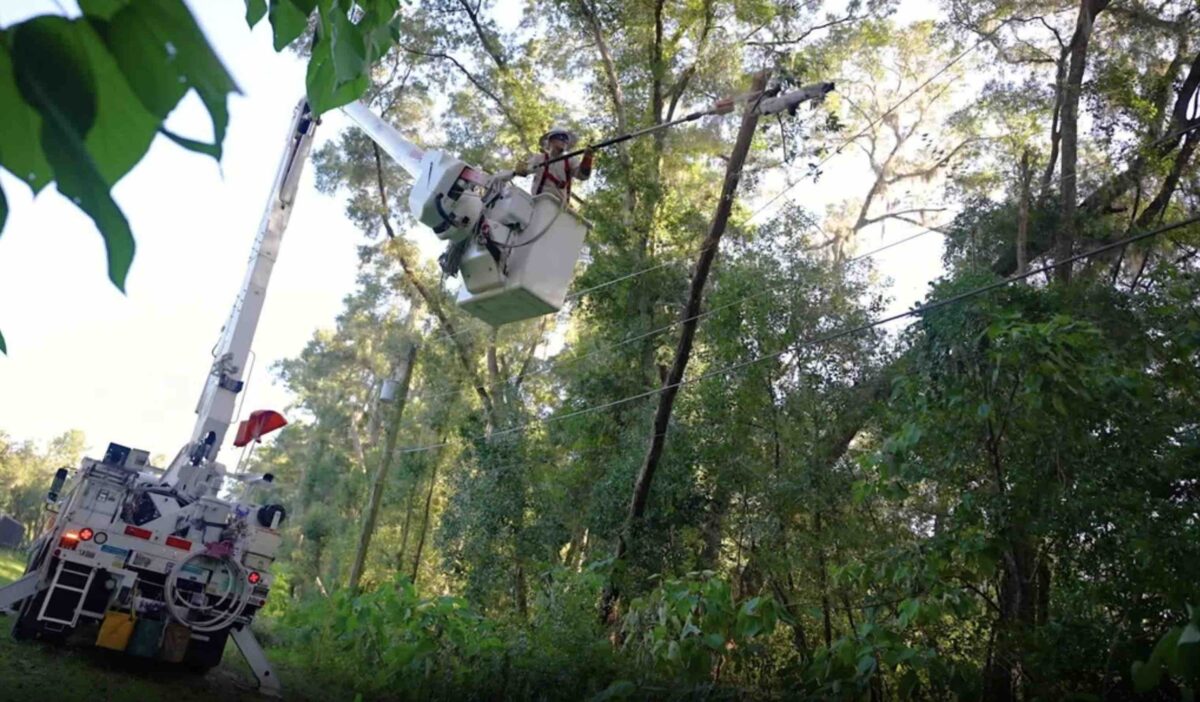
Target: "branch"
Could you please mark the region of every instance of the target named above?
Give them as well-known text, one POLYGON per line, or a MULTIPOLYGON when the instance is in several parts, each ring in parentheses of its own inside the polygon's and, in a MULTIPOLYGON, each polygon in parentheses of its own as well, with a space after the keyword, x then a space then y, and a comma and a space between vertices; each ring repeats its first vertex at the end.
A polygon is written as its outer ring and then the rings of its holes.
POLYGON ((810 27, 800 35, 792 38, 769 41, 749 41, 743 42, 749 46, 772 47, 799 43, 815 32, 849 22, 856 21, 865 18, 867 15, 857 15, 851 14, 844 17, 833 20, 822 24, 814 25, 810 27))
MULTIPOLYGON (((618 132, 623 134, 628 132, 624 97, 615 66, 608 44, 603 34, 602 28, 588 0, 580 0, 580 6, 590 28, 600 54, 610 97, 613 103, 614 112, 617 123, 618 132)), ((619 151, 625 159, 627 152, 624 142, 619 146, 619 151)))
POLYGON ((440 52, 428 52, 406 46, 400 46, 404 51, 425 57, 441 59, 448 61, 452 64, 471 82, 473 86, 486 96, 491 99, 512 126, 522 133, 526 131, 523 123, 512 114, 500 97, 493 92, 487 87, 459 61, 451 55, 440 52))
POLYGON ((491 38, 479 22, 478 15, 478 8, 472 8, 466 0, 460 0, 460 3, 468 15, 485 51, 492 59, 500 70, 505 70, 507 67, 506 60, 501 52, 501 49, 495 46, 491 38))
POLYGON ((515 379, 514 385, 518 388, 523 384, 537 349, 540 344, 546 329, 549 316, 544 316, 541 321, 537 335, 522 363, 519 371, 515 379))
POLYGON ((695 48, 696 56, 692 63, 682 71, 676 82, 671 85, 667 92, 670 97, 668 112, 666 117, 667 121, 673 119, 677 106, 689 83, 695 74, 708 38, 715 15, 715 11, 712 0, 705 0, 704 22, 695 48))
POLYGON ((943 157, 926 168, 904 173, 899 173, 892 177, 886 180, 886 184, 890 186, 902 180, 921 177, 926 178, 933 176, 939 170, 946 167, 956 154, 972 143, 985 140, 983 137, 972 137, 964 140, 943 157))
POLYGON ((390 210, 383 178, 383 169, 380 151, 377 143, 372 140, 372 144, 376 168, 377 184, 382 208, 381 217, 388 239, 394 239, 396 235, 393 227, 390 221, 390 210))
MULTIPOLYGON (((939 207, 922 208, 918 207, 905 210, 901 210, 887 213, 874 217, 864 219, 856 229, 860 229, 887 219, 898 219, 912 223, 917 223, 917 221, 903 217, 903 215, 912 214, 924 214, 928 212, 944 212, 949 208, 939 207)), ((924 227, 924 224, 917 225, 924 227)))

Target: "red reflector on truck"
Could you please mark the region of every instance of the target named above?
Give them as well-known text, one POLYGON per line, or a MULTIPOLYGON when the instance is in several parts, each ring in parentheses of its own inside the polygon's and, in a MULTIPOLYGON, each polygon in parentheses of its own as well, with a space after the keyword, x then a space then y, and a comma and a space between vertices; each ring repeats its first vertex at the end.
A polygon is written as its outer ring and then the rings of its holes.
POLYGON ((149 540, 152 536, 152 531, 129 525, 125 527, 124 533, 129 536, 149 540))
POLYGON ((187 551, 190 551, 192 544, 190 541, 173 536, 168 536, 165 541, 166 545, 187 551))

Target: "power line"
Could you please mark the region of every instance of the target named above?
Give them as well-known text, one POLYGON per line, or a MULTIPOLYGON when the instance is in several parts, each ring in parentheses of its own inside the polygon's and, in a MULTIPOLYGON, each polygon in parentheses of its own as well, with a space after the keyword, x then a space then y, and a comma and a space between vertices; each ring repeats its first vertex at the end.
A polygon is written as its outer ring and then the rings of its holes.
MULTIPOLYGON (((489 435, 474 436, 470 440, 483 440, 522 432, 532 427, 575 418, 657 395, 671 388, 694 384, 711 378, 724 376, 732 372, 766 361, 776 359, 804 348, 827 343, 909 317, 914 317, 955 304, 1069 264, 1200 222, 1200 214, 1195 216, 1139 234, 1127 237, 1008 278, 1001 280, 937 301, 915 307, 907 311, 890 315, 868 322, 825 334, 808 337, 774 352, 764 354, 708 372, 694 378, 685 378, 672 385, 666 385, 633 395, 559 415, 551 415, 509 428, 494 431, 489 435)), ((451 442, 401 449, 400 453, 414 453, 440 449, 449 446, 451 442)))
MULTIPOLYGON (((856 134, 844 140, 815 166, 819 167, 840 153, 844 147, 861 137, 922 90, 985 42, 995 33, 1000 30, 997 28, 967 49, 961 52, 925 79, 856 134)), ((666 261, 633 271, 567 295, 567 301, 580 299, 594 292, 637 277, 678 264, 674 261, 666 261)), ((805 180, 800 180, 786 188, 754 211, 746 221, 748 224, 771 205, 805 180)), ((440 336, 430 341, 437 342, 452 339, 465 334, 473 334, 485 330, 468 328, 454 333, 440 336)), ((705 247, 701 246, 687 255, 694 256, 704 251, 705 247)))

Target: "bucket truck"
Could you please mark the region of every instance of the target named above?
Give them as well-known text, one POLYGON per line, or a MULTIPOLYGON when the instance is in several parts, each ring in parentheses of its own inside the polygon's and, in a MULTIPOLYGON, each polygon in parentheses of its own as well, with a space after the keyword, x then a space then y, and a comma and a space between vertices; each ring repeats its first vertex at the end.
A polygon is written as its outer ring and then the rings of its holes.
MULTIPOLYGON (((267 501, 271 477, 229 473, 217 458, 234 417, 266 291, 318 123, 303 100, 295 111, 242 286, 220 338, 199 400, 193 434, 164 471, 150 465, 148 452, 111 443, 102 458, 85 458, 74 472, 59 468, 47 494, 47 523, 31 547, 24 577, 0 589, 0 611, 13 614, 15 638, 71 639, 206 670, 220 663, 227 640, 232 639, 253 671, 264 694, 279 695, 280 686, 249 625, 268 599, 285 507, 267 501)), ((415 217, 448 243, 466 243, 460 264, 462 282, 457 301, 463 309, 494 326, 553 312, 562 306, 590 224, 550 193, 533 196, 440 150, 422 150, 360 103, 353 103, 342 111, 413 177, 408 206, 415 217)), ((672 122, 620 136, 594 146, 616 143, 709 114, 727 114, 736 101, 753 99, 760 113, 791 111, 802 101, 819 99, 833 87, 823 83, 786 94, 741 96, 672 122)), ((285 423, 282 418, 257 424, 256 412, 240 429, 235 447, 285 423)))
MULTIPOLYGON (((295 110, 267 206, 254 242, 245 278, 220 339, 196 410, 198 417, 190 440, 164 471, 149 465, 149 452, 110 443, 102 459, 85 458, 72 475, 64 468, 57 471, 47 496, 47 524, 31 547, 24 577, 0 590, 0 610, 14 615, 13 637, 79 641, 206 670, 220 662, 228 638, 233 640, 254 673, 264 694, 279 695, 280 686, 249 624, 266 603, 273 580, 270 570, 280 545, 280 525, 287 515, 284 506, 266 502, 272 475, 229 474, 216 457, 231 425, 267 287, 318 123, 303 101, 295 110)), ((257 413, 243 428, 255 437, 284 423, 278 415, 257 413)))

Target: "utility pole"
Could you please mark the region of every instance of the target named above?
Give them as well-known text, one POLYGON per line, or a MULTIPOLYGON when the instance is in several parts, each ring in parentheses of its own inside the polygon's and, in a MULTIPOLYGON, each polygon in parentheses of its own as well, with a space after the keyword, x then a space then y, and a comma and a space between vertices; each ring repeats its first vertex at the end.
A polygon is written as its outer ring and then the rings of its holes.
POLYGON ((403 416, 418 348, 416 342, 407 342, 395 378, 384 383, 381 393, 381 402, 393 404, 392 414, 379 467, 371 483, 368 505, 350 574, 348 584, 351 596, 358 594, 367 554, 376 524, 384 490, 393 459, 400 426, 403 416))
MULTIPOLYGON (((619 535, 615 555, 616 562, 623 559, 645 513, 652 481, 663 451, 673 405, 689 361, 707 279, 731 214, 742 170, 752 143, 760 112, 758 102, 752 102, 743 113, 741 124, 727 167, 721 194, 708 232, 695 265, 686 305, 681 314, 681 332, 671 368, 663 383, 656 412, 653 420, 647 452, 635 483, 623 532, 619 535)), ((602 617, 608 618, 617 596, 615 585, 611 581, 604 596, 602 617)), ((761 95, 771 73, 764 71, 755 76, 753 90, 761 95)))

